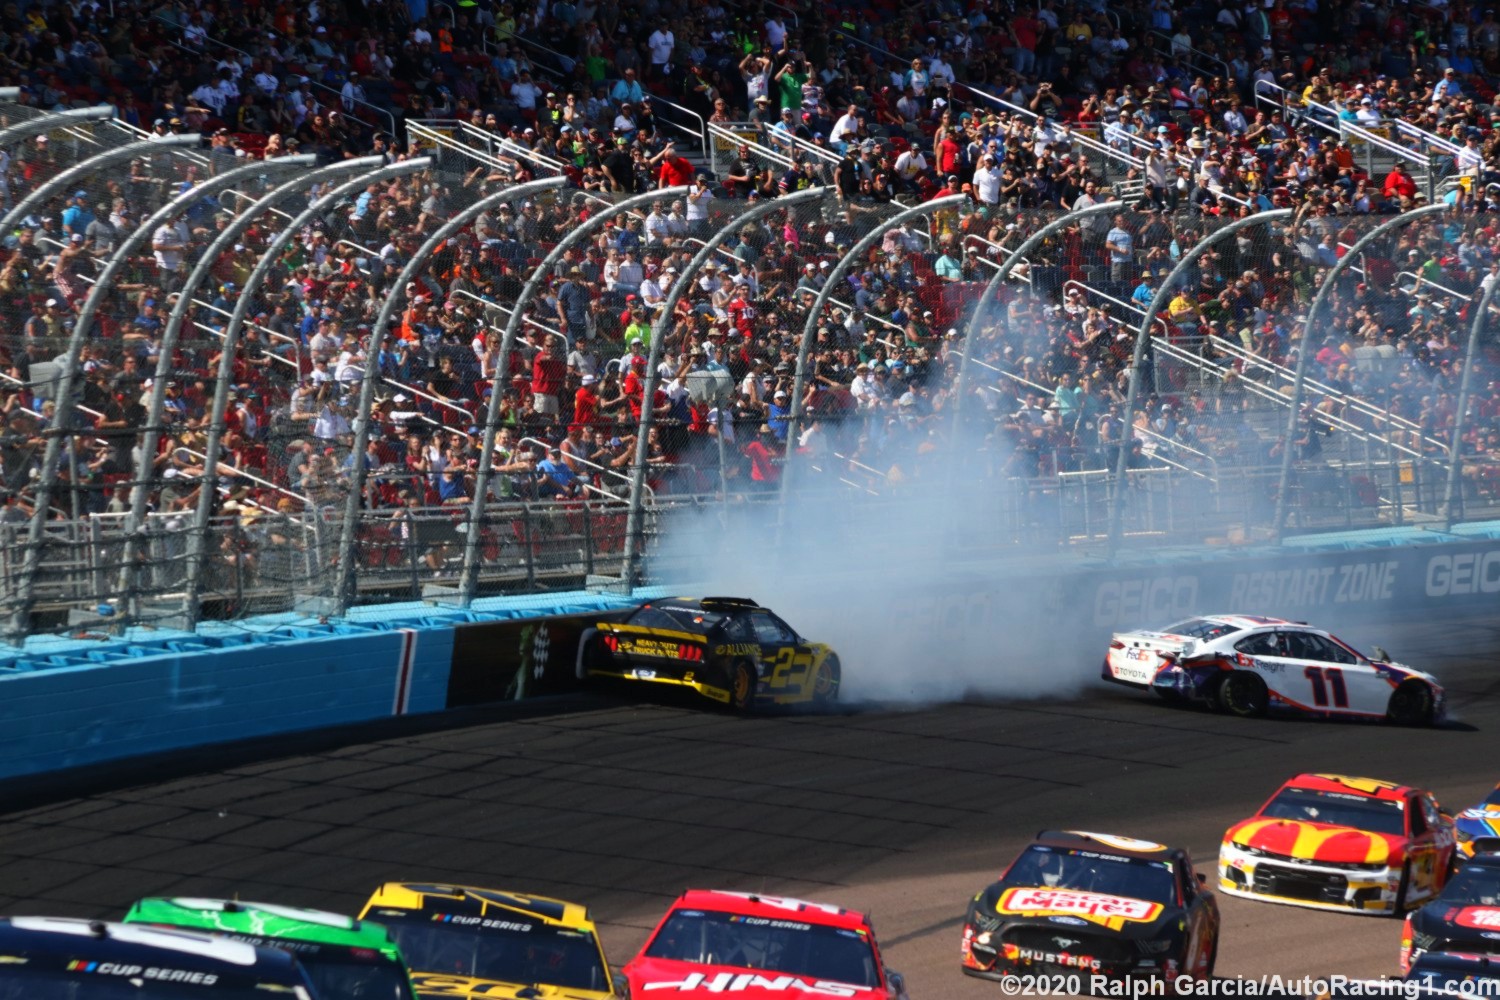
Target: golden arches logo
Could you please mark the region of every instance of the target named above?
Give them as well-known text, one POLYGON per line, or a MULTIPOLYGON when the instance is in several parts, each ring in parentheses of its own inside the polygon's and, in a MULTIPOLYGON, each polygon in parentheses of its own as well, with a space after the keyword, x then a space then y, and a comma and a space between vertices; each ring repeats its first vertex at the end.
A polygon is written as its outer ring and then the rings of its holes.
POLYGON ((1247 823, 1234 833, 1232 841, 1242 846, 1258 847, 1302 859, 1317 861, 1325 846, 1337 837, 1352 840, 1364 838, 1366 845, 1364 857, 1356 863, 1372 864, 1388 863, 1391 853, 1389 843, 1380 836, 1348 828, 1318 828, 1299 822, 1283 820, 1260 820, 1247 823), (1294 831, 1289 848, 1278 843, 1274 848, 1256 842, 1261 839, 1271 840, 1275 835, 1266 831, 1294 831))
POLYGON ((1332 774, 1318 774, 1313 777, 1340 784, 1351 789, 1370 795, 1374 795, 1381 791, 1395 791, 1400 787, 1393 783, 1380 780, 1332 774))

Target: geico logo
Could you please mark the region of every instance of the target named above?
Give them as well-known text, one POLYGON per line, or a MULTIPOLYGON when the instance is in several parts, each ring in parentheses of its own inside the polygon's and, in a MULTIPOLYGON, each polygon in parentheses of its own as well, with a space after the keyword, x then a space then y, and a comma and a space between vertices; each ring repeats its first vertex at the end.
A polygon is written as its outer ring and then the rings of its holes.
POLYGON ((1094 615, 1095 624, 1101 626, 1120 624, 1141 619, 1168 619, 1194 613, 1198 599, 1198 580, 1196 575, 1102 582, 1096 592, 1094 615))
POLYGON ((1041 963, 1074 968, 1097 970, 1102 969, 1102 963, 1098 959, 1087 956, 1076 956, 1065 953, 1057 953, 1045 952, 1037 949, 1019 948, 1016 955, 1020 960, 1033 963, 1041 963))
POLYGON ((1500 592, 1500 549, 1482 554, 1474 553, 1435 556, 1429 560, 1426 575, 1426 594, 1431 597, 1500 592))
POLYGON ((673 991, 682 992, 697 991, 709 993, 738 993, 753 990, 784 992, 796 991, 815 996, 842 997, 856 997, 860 992, 859 988, 843 984, 822 981, 810 982, 790 975, 766 976, 758 974, 725 972, 715 974, 693 973, 678 981, 647 982, 642 985, 642 991, 673 991))

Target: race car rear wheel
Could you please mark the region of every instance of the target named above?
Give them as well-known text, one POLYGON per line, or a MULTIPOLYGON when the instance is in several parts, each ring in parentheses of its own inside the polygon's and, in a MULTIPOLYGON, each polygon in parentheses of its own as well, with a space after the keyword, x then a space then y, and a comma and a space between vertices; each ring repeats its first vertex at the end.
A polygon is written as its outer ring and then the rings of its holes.
POLYGON ((1399 686, 1392 694, 1388 703, 1387 718, 1393 724, 1404 726, 1427 726, 1432 724, 1434 713, 1434 699, 1431 687, 1420 681, 1407 681, 1399 686))
POLYGON ((1265 683, 1256 674, 1240 671, 1228 673, 1219 683, 1214 700, 1217 707, 1226 712, 1241 717, 1257 717, 1265 714, 1269 704, 1269 696, 1265 683))
POLYGON ((744 659, 732 663, 730 670, 730 707, 739 711, 747 710, 753 701, 758 679, 754 666, 744 659))
POLYGON ((841 664, 836 654, 830 653, 819 666, 813 682, 813 700, 820 705, 832 704, 838 700, 841 678, 841 664))

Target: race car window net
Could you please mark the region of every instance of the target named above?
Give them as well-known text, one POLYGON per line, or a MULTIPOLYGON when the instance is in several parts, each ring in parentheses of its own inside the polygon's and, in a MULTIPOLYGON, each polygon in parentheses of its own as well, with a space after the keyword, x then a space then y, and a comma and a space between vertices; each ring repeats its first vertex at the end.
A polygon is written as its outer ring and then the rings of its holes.
POLYGON ((1044 845, 1033 845, 1020 856, 1005 875, 1004 882, 1019 886, 1042 887, 1101 893, 1175 905, 1178 897, 1174 874, 1165 862, 1136 859, 1090 851, 1055 848, 1044 845))
POLYGON ((604 991, 611 989, 595 937, 589 932, 549 926, 533 921, 523 925, 531 929, 523 931, 470 928, 434 921, 430 914, 414 913, 412 919, 381 917, 414 972, 462 976, 513 983, 542 984, 573 989, 604 991))
POLYGON ((1450 877, 1439 897, 1443 901, 1461 905, 1500 906, 1500 864, 1475 863, 1471 861, 1450 877))
MULTIPOLYGON (((288 1000, 308 1000, 308 994, 300 988, 273 984, 258 985, 248 980, 227 984, 221 981, 203 984, 170 983, 144 979, 138 976, 38 968, 29 969, 9 964, 0 980, 0 1000, 191 1000, 265 1000, 269 997, 282 997, 288 1000)), ((104 967, 108 963, 79 963, 104 967)))
POLYGON ((1207 642, 1240 631, 1240 627, 1220 622, 1199 618, 1194 618, 1160 629, 1162 633, 1196 639, 1200 641, 1207 642))
POLYGON ((879 977, 873 951, 867 937, 859 931, 792 920, 752 917, 715 911, 681 910, 672 913, 645 950, 645 957, 685 962, 766 971, 867 988, 879 987, 879 977))
POLYGON ((1261 817, 1343 826, 1366 831, 1403 836, 1406 831, 1405 802, 1308 789, 1290 788, 1281 791, 1262 811, 1261 817))

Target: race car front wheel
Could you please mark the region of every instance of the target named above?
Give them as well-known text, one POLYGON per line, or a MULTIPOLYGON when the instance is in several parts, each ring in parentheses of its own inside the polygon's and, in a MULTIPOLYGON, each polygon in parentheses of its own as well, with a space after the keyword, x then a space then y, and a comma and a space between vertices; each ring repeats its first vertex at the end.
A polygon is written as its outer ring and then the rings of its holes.
POLYGON ((1254 674, 1236 670, 1226 675, 1219 683, 1214 701, 1217 707, 1226 712, 1241 717, 1256 717, 1266 714, 1269 702, 1269 696, 1265 683, 1254 674))
POLYGON ((813 698, 816 703, 823 705, 832 704, 838 700, 841 678, 841 664, 836 654, 829 654, 819 666, 813 682, 813 698))
POLYGON ((1404 726, 1426 726, 1432 724, 1434 713, 1434 698, 1429 686, 1419 681, 1409 681, 1400 685, 1392 694, 1388 704, 1387 719, 1394 724, 1404 726))

